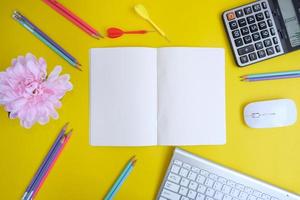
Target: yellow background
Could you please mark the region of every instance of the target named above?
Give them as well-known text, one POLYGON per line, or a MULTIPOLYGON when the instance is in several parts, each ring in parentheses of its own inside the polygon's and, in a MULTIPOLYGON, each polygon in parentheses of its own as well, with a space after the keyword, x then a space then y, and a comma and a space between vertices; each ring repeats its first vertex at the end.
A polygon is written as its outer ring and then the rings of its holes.
POLYGON ((137 3, 143 3, 148 9, 153 19, 165 31, 172 43, 168 43, 155 32, 147 35, 127 36, 117 39, 94 40, 39 0, 0 0, 0 69, 5 70, 10 64, 12 58, 30 52, 47 60, 49 72, 56 65, 63 65, 63 73, 70 73, 75 88, 62 99, 63 106, 59 111, 60 117, 58 121, 52 120, 45 126, 36 125, 31 129, 27 130, 21 127, 18 120, 10 120, 2 107, 0 111, 0 183, 1 199, 14 200, 20 198, 49 149, 63 124, 68 121, 75 132, 67 146, 45 182, 36 199, 45 200, 91 200, 102 199, 130 157, 136 155, 138 159, 137 165, 117 195, 116 199, 131 199, 154 199, 158 190, 174 147, 146 147, 118 148, 90 147, 89 142, 89 48, 94 47, 121 46, 149 46, 153 47, 176 46, 223 47, 226 51, 227 144, 223 146, 205 146, 183 147, 187 150, 232 168, 300 194, 300 122, 291 127, 257 130, 248 128, 243 122, 242 109, 248 102, 277 98, 292 98, 300 106, 300 79, 295 79, 253 83, 239 82, 239 76, 251 73, 300 69, 300 51, 296 52, 244 68, 238 68, 234 61, 221 19, 222 11, 250 2, 246 0, 103 0, 64 0, 60 1, 88 22, 102 33, 110 26, 121 27, 128 30, 143 29, 152 29, 150 25, 135 14, 132 7, 137 3), (83 73, 74 69, 10 17, 15 8, 20 11, 72 54, 83 64, 83 73))

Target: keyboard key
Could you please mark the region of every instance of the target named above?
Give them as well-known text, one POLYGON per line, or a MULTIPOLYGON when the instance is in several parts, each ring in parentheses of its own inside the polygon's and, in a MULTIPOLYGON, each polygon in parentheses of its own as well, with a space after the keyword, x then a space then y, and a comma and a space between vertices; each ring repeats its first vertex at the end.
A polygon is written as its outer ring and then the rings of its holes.
POLYGON ((261 39, 260 34, 259 33, 256 33, 252 34, 252 37, 253 41, 257 41, 261 39))
POLYGON ((196 190, 198 186, 198 184, 196 182, 192 181, 191 181, 189 185, 189 189, 194 190, 196 190))
POLYGON ((270 200, 271 197, 270 196, 266 194, 262 194, 262 198, 265 200, 270 200))
POLYGON ((274 44, 278 44, 278 40, 277 37, 273 37, 273 42, 274 44))
POLYGON ((267 9, 267 3, 266 2, 262 2, 262 5, 263 9, 267 9))
POLYGON ((205 200, 215 200, 213 198, 206 196, 205 200))
POLYGON ((209 174, 209 178, 210 178, 215 181, 217 181, 218 177, 216 174, 209 174))
POLYGON ((263 22, 259 22, 258 25, 260 30, 263 30, 267 28, 267 26, 266 22, 262 21, 263 22))
POLYGON ((269 37, 269 33, 268 30, 264 30, 260 32, 262 37, 262 38, 266 38, 269 37))
POLYGON ((188 192, 188 188, 184 187, 181 186, 179 190, 179 194, 186 196, 188 192))
MULTIPOLYGON (((233 188, 230 193, 230 195, 234 197, 238 197, 240 193, 241 192, 237 189, 233 188)), ((255 53, 251 53, 253 54, 249 54, 249 57, 252 62, 250 55, 255 55, 256 59, 257 57, 255 53)))
POLYGON ((258 30, 258 26, 255 24, 249 26, 251 33, 259 31, 258 30))
POLYGON ((224 195, 224 196, 223 200, 232 200, 232 197, 228 195, 224 195))
POLYGON ((268 18, 270 18, 270 14, 269 11, 265 11, 264 14, 265 12, 265 17, 268 18))
MULTIPOLYGON (((253 53, 249 54, 249 57, 250 61, 253 61, 257 59, 257 57, 256 53, 253 53)), ((238 191, 237 189, 236 191, 238 191)))
POLYGON ((160 197, 159 200, 168 200, 166 198, 160 197))
POLYGON ((273 197, 271 197, 271 200, 279 200, 277 198, 273 197))
POLYGON ((253 191, 254 190, 248 187, 247 186, 244 190, 246 193, 251 194, 252 194, 253 191))
POLYGON ((204 170, 200 170, 200 174, 206 177, 210 174, 208 172, 204 170))
POLYGON ((255 13, 256 12, 257 12, 261 10, 261 8, 260 4, 256 4, 252 6, 255 13))
POLYGON ((236 18, 235 13, 234 12, 230 12, 226 14, 227 20, 230 21, 236 18))
POLYGON ((273 23, 271 19, 268 19, 267 22, 269 27, 272 27, 273 25, 273 23))
POLYGON ((252 24, 255 23, 255 17, 253 16, 249 16, 245 19, 247 19, 248 24, 252 24))
POLYGON ((252 44, 247 46, 246 46, 238 49, 238 54, 240 55, 244 55, 250 53, 254 51, 254 45, 252 44))
POLYGON ((203 185, 199 185, 198 190, 197 188, 197 192, 199 192, 203 194, 205 193, 207 187, 203 185))
POLYGON ((257 197, 261 197, 262 193, 256 190, 254 190, 253 193, 253 195, 257 197))
MULTIPOLYGON (((240 184, 236 184, 236 186, 234 186, 238 189, 243 191, 244 190, 244 186, 240 184)), ((261 43, 261 49, 262 47, 262 43, 260 42, 258 43, 261 43)), ((256 47, 257 42, 255 45, 256 47)))
POLYGON ((241 56, 240 59, 241 63, 243 64, 248 62, 249 61, 247 56, 245 55, 246 56, 241 56))
POLYGON ((272 46, 272 42, 271 39, 266 39, 268 40, 264 40, 264 44, 266 48, 267 47, 272 46))
POLYGON ((253 196, 254 195, 249 195, 247 199, 248 200, 257 200, 257 197, 253 196))
POLYGON ((265 57, 266 55, 265 51, 263 50, 261 50, 256 53, 258 53, 258 57, 261 58, 265 57))
POLYGON ((200 193, 198 193, 196 197, 196 200, 204 200, 205 199, 205 195, 204 195, 200 193))
POLYGON ((222 189, 222 192, 226 193, 224 194, 229 194, 231 190, 231 187, 227 185, 224 185, 222 189))
POLYGON ((181 200, 191 200, 189 198, 183 196, 182 195, 181 200))
POLYGON ((180 183, 181 186, 187 187, 188 186, 190 181, 188 179, 184 178, 183 177, 180 183))
POLYGON ((196 197, 197 193, 195 191, 191 190, 189 190, 188 195, 188 197, 194 199, 196 197))
POLYGON ((235 182, 234 182, 230 180, 227 181, 227 185, 229 185, 231 187, 235 187, 235 182))
POLYGON ((188 170, 183 168, 181 168, 180 173, 179 171, 180 176, 187 177, 188 173, 188 170))
POLYGON ((248 27, 243 27, 242 29, 241 27, 241 32, 243 36, 246 35, 250 34, 249 33, 249 31, 248 27))
POLYGON ((196 167, 192 167, 192 169, 191 170, 196 173, 198 173, 196 174, 200 173, 200 169, 196 167))
POLYGON ((221 177, 219 177, 218 180, 220 183, 225 184, 227 183, 227 180, 225 178, 221 177))
POLYGON ((175 183, 179 183, 181 178, 181 177, 175 174, 171 173, 170 173, 168 177, 168 181, 169 180, 175 183))
POLYGON ((181 195, 180 197, 180 195, 173 192, 169 191, 165 189, 163 189, 161 193, 161 197, 162 196, 168 199, 173 200, 180 200, 181 195))
POLYGON ((260 21, 264 20, 264 17, 263 13, 259 13, 255 15, 257 21, 260 21))
POLYGON ((275 30, 276 29, 272 28, 270 30, 272 36, 276 35, 275 34, 275 30))
POLYGON ((241 19, 239 19, 238 22, 239 26, 242 27, 246 26, 247 24, 246 20, 243 18, 241 19))
POLYGON ((247 44, 251 43, 252 41, 251 36, 247 35, 248 36, 243 37, 244 43, 247 44))
POLYGON ((217 190, 214 196, 214 199, 218 200, 222 200, 223 198, 223 193, 222 193, 218 191, 217 190))
POLYGON ((188 176, 188 178, 194 181, 196 179, 197 175, 196 173, 192 172, 190 172, 188 176))
POLYGON ((203 184, 206 178, 204 176, 200 175, 199 174, 196 180, 196 182, 201 183, 199 184, 203 184))
POLYGON ((274 48, 272 47, 270 47, 266 49, 267 55, 271 55, 275 54, 274 48))
POLYGON ((248 7, 244 8, 244 11, 246 15, 253 13, 252 12, 252 8, 251 7, 248 7))
POLYGON ((180 167, 176 165, 173 165, 171 169, 171 173, 172 172, 176 174, 178 174, 178 173, 180 169, 180 167))
POLYGON ((182 164, 182 162, 178 160, 174 160, 174 164, 178 165, 179 166, 183 165, 182 164))
POLYGON ((169 181, 168 180, 165 184, 165 188, 169 190, 177 193, 178 191, 180 186, 176 184, 169 181))
POLYGON ((243 16, 244 14, 242 10, 237 10, 235 13, 236 17, 238 17, 238 18, 243 16))
MULTIPOLYGON (((258 42, 256 43, 255 44, 256 50, 264 49, 263 48, 263 43, 262 42, 258 42)), ((239 190, 244 190, 244 185, 242 189, 239 190)))
POLYGON ((215 193, 215 192, 216 191, 211 188, 207 188, 207 190, 205 194, 208 196, 213 197, 215 193))
POLYGON ((279 45, 276 45, 275 48, 277 53, 281 52, 281 49, 279 45))
POLYGON ((204 185, 208 187, 212 187, 214 183, 214 181, 212 180, 213 179, 207 178, 204 184, 204 185))
POLYGON ((215 182, 214 186, 212 187, 216 190, 221 191, 221 190, 223 186, 223 184, 219 182, 215 182))
POLYGON ((184 163, 183 166, 183 168, 190 170, 191 169, 191 165, 184 163))
POLYGON ((242 200, 247 200, 248 194, 244 192, 241 192, 239 196, 239 199, 242 200))

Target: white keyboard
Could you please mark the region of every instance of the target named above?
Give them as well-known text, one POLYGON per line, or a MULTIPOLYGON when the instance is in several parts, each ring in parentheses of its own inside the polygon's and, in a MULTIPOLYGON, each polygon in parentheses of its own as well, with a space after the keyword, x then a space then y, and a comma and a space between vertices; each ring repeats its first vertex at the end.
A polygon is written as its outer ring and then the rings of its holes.
POLYGON ((157 200, 234 200, 300 200, 300 196, 283 190, 271 185, 245 175, 221 166, 182 150, 178 148, 176 148, 157 197, 157 200))

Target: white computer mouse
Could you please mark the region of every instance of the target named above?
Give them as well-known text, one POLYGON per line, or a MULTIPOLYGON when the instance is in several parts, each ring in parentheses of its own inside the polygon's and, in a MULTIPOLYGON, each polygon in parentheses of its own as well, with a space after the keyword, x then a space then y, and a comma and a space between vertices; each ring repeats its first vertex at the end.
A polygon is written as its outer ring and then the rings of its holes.
POLYGON ((267 128, 282 127, 291 125, 295 123, 297 119, 297 110, 296 105, 294 101, 289 99, 277 99, 273 100, 254 102, 249 104, 245 106, 244 111, 244 118, 245 122, 249 127, 254 128, 267 128))

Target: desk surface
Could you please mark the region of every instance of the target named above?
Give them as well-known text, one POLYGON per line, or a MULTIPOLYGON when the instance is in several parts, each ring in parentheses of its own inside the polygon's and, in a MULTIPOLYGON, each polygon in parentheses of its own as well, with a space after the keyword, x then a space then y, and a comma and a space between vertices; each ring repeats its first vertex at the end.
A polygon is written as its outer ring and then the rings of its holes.
POLYGON ((12 58, 30 52, 47 60, 48 70, 52 70, 55 65, 59 64, 63 66, 63 72, 71 74, 74 90, 66 95, 63 100, 63 106, 59 111, 60 117, 58 121, 53 120, 48 124, 44 126, 37 125, 29 130, 22 128, 17 120, 10 120, 2 107, 0 111, 0 150, 1 154, 0 171, 0 177, 1 199, 19 199, 64 123, 70 121, 75 132, 65 150, 51 172, 36 199, 45 200, 62 199, 83 200, 101 199, 108 190, 128 159, 133 155, 137 155, 138 161, 135 169, 117 195, 116 199, 154 199, 166 169, 174 147, 105 148, 99 147, 91 147, 88 140, 89 102, 89 48, 94 47, 121 46, 184 46, 223 47, 226 51, 227 139, 227 144, 223 146, 205 146, 183 147, 187 150, 232 168, 282 187, 294 192, 300 193, 300 123, 290 127, 264 130, 256 130, 247 128, 242 119, 242 108, 249 102, 260 100, 278 98, 290 98, 295 100, 300 108, 300 79, 283 80, 253 83, 244 83, 239 81, 239 76, 250 73, 289 70, 300 68, 300 51, 292 53, 242 69, 236 66, 229 45, 221 19, 221 13, 226 10, 250 2, 246 0, 191 0, 187 1, 149 0, 95 0, 77 1, 59 0, 73 10, 104 34, 107 27, 114 26, 132 30, 142 28, 151 29, 150 25, 145 22, 133 12, 133 5, 141 2, 148 8, 154 21, 158 23, 167 34, 172 42, 168 43, 155 32, 144 36, 126 36, 113 40, 109 39, 97 40, 91 38, 60 16, 41 1, 31 0, 14 1, 8 0, 0 0, 0 71, 9 66, 12 58), (20 11, 74 55, 83 65, 83 73, 73 69, 63 60, 45 46, 12 19, 11 15, 14 8, 20 11))

